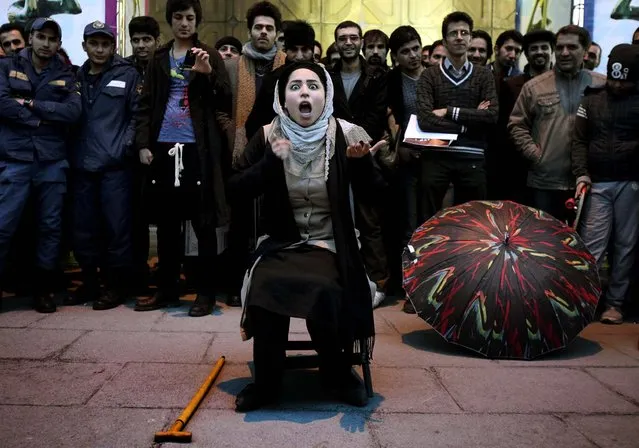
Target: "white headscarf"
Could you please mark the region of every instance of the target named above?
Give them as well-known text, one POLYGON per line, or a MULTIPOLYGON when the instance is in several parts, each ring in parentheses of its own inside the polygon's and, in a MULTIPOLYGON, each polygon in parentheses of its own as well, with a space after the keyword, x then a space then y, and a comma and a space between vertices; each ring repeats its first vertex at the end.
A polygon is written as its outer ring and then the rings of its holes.
POLYGON ((292 145, 290 155, 294 163, 300 167, 300 174, 303 174, 318 157, 325 153, 325 181, 328 177, 328 166, 330 147, 333 139, 327 137, 329 126, 333 112, 334 87, 330 75, 322 66, 326 76, 325 95, 325 104, 321 116, 310 126, 304 127, 293 121, 284 110, 279 98, 279 79, 276 84, 274 97, 273 108, 277 116, 273 122, 273 130, 277 135, 281 129, 281 136, 291 141, 292 145))

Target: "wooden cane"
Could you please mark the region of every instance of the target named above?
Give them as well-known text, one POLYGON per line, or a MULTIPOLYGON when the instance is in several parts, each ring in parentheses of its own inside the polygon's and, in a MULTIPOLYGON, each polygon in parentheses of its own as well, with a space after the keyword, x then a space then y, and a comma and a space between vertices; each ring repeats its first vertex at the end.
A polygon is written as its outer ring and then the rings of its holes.
POLYGON ((155 443, 175 442, 180 443, 190 443, 192 440, 192 433, 183 430, 194 413, 210 389, 220 372, 225 362, 225 356, 221 356, 216 363, 208 377, 196 393, 168 431, 164 431, 156 432, 154 439, 155 443))

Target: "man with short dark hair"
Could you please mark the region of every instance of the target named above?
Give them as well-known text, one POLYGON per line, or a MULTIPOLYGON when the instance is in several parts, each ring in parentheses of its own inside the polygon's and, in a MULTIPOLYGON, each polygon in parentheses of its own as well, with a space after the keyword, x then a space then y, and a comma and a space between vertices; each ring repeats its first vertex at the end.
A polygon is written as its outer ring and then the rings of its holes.
POLYGON ((495 51, 495 60, 487 66, 493 71, 495 77, 497 92, 498 93, 503 79, 522 74, 517 65, 523 48, 523 35, 518 31, 513 29, 502 32, 497 38, 494 49, 495 51))
POLYGON ((489 199, 510 200, 527 205, 530 201, 526 184, 529 164, 515 148, 509 135, 507 127, 510 116, 516 101, 525 83, 533 78, 550 70, 556 41, 555 33, 545 30, 535 30, 524 35, 523 44, 523 51, 528 61, 522 74, 505 79, 502 83, 499 95, 499 120, 498 129, 495 135, 495 141, 491 145, 487 167, 489 171, 489 199))
MULTIPOLYGON (((246 131, 246 125, 267 74, 283 66, 286 60, 286 53, 278 49, 275 36, 282 27, 281 13, 275 5, 267 1, 262 1, 252 5, 247 12, 246 16, 250 39, 243 47, 240 58, 226 59, 225 65, 229 75, 233 96, 233 120, 235 127, 232 137, 233 143, 231 156, 234 165, 238 161, 248 142, 246 131)), ((241 284, 248 264, 249 246, 254 220, 252 204, 231 202, 232 214, 228 239, 229 243, 225 255, 231 257, 226 265, 230 269, 226 277, 231 285, 227 303, 232 306, 241 306, 240 295, 241 284)))
POLYGON ((546 212, 563 221, 569 219, 569 214, 565 206, 565 201, 573 196, 575 187, 574 177, 571 170, 571 147, 572 133, 579 103, 586 87, 602 87, 605 83, 605 77, 600 74, 583 69, 584 56, 591 43, 589 31, 573 24, 560 28, 556 35, 556 64, 555 68, 533 78, 524 85, 509 119, 508 129, 516 148, 530 163, 527 182, 531 192, 531 205, 546 212))
POLYGON ((323 51, 321 43, 315 39, 314 44, 313 59, 315 63, 319 63, 322 57, 322 53, 323 51))
POLYGON ((422 57, 421 55, 422 65, 427 68, 430 64, 430 57, 431 45, 426 45, 422 47, 422 57))
POLYGON ((486 31, 480 30, 473 30, 468 57, 471 63, 478 66, 486 66, 493 54, 492 39, 490 35, 486 31))
POLYGON ((64 303, 71 306, 93 300, 93 310, 105 310, 113 308, 124 302, 127 295, 127 280, 133 264, 131 208, 132 190, 132 168, 137 160, 132 157, 135 134, 134 114, 141 85, 140 73, 132 63, 115 54, 115 35, 108 25, 97 20, 85 26, 83 48, 89 57, 77 74, 83 101, 83 114, 78 127, 78 133, 71 159, 71 165, 74 171, 73 182, 73 251, 82 271, 83 285, 64 303), (98 268, 106 289, 101 293, 98 268))
POLYGON ((592 42, 588 49, 585 56, 584 63, 584 68, 590 70, 594 70, 600 65, 601 59, 602 50, 599 44, 592 42))
POLYGON ((158 22, 153 17, 147 16, 139 16, 133 18, 129 23, 128 28, 133 54, 126 59, 134 64, 140 73, 144 78, 146 67, 153 53, 156 49, 159 42, 160 30, 158 22))
POLYGON ((157 49, 150 61, 136 116, 136 146, 141 164, 149 166, 145 204, 152 214, 157 227, 158 263, 158 291, 151 297, 137 298, 135 311, 147 311, 178 303, 180 294, 179 285, 181 263, 184 255, 183 223, 190 220, 198 241, 198 254, 194 259, 194 281, 197 295, 189 311, 190 316, 208 316, 214 308, 217 282, 222 276, 218 265, 216 228, 225 226, 228 222, 228 209, 226 203, 225 179, 230 169, 224 135, 230 131, 231 97, 228 78, 223 61, 216 50, 199 41, 197 29, 202 19, 202 8, 199 0, 167 0, 165 16, 175 38, 157 49), (193 56, 193 61, 186 60, 189 53, 193 56))
POLYGON ((81 100, 73 73, 57 54, 61 44, 61 27, 52 19, 39 18, 34 21, 29 38, 30 47, 24 48, 15 57, 6 59, 0 65, 0 129, 3 139, 0 149, 0 272, 0 279, 4 270, 7 252, 12 238, 15 233, 29 195, 34 194, 38 220, 36 239, 36 267, 32 277, 34 305, 36 311, 43 313, 55 312, 56 308, 53 298, 54 280, 60 249, 64 196, 66 191, 67 147, 69 127, 79 119, 82 112, 81 100))
MULTIPOLYGON (((335 92, 335 101, 340 104, 347 104, 347 110, 341 113, 336 107, 334 115, 361 126, 375 143, 382 138, 386 125, 387 97, 385 72, 381 67, 368 64, 361 54, 363 40, 361 26, 351 21, 344 21, 337 25, 334 33, 335 41, 341 58, 329 72, 333 81, 335 92)), ((381 228, 382 210, 376 205, 365 204, 355 197, 355 223, 360 232, 361 252, 369 276, 377 285, 376 303, 381 303, 385 296, 385 285, 389 276, 386 252, 381 228)))
POLYGON ((418 111, 417 117, 419 126, 423 131, 458 134, 457 139, 447 148, 427 147, 422 150, 424 170, 422 174, 423 213, 426 218, 433 216, 442 207, 443 199, 452 181, 455 189, 455 203, 486 199, 486 177, 484 165, 489 125, 497 123, 498 109, 494 78, 488 69, 474 65, 468 61, 468 51, 473 29, 473 20, 465 12, 455 12, 447 15, 442 24, 442 32, 448 56, 441 65, 430 67, 423 72, 417 85, 418 111))
POLYGON ((233 36, 226 36, 221 38, 216 42, 215 47, 218 51, 220 55, 223 59, 228 59, 239 58, 242 53, 242 44, 239 39, 233 36))
POLYGON ((429 64, 430 66, 439 65, 443 63, 446 58, 448 54, 446 47, 443 40, 436 40, 431 46, 430 56, 430 60, 429 64))
POLYGON ((388 44, 389 38, 384 32, 378 29, 373 29, 367 31, 363 36, 363 48, 362 50, 367 63, 373 66, 379 67, 386 71, 389 69, 386 59, 388 52, 388 44))
POLYGON ((6 56, 10 56, 17 53, 24 48, 25 48, 26 44, 25 30, 19 23, 7 23, 0 26, 0 44, 6 56))

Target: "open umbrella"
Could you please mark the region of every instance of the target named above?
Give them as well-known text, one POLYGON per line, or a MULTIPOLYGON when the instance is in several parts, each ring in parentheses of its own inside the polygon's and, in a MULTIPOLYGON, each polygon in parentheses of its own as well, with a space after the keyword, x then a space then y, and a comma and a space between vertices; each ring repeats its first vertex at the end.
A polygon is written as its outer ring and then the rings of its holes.
POLYGON ((532 359, 545 353, 565 347, 593 318, 601 290, 596 263, 580 238, 572 229, 544 212, 512 202, 473 201, 443 210, 417 229, 403 255, 403 282, 406 293, 419 315, 446 339, 492 358, 532 359))

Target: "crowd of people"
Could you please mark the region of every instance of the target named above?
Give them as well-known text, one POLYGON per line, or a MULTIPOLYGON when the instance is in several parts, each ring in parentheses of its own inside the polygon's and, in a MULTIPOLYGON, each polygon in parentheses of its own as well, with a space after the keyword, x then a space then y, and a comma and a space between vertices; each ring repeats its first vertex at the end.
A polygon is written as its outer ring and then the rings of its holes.
MULTIPOLYGON (((445 206, 473 200, 511 200, 538 208, 563 221, 571 219, 565 200, 586 193, 581 235, 600 265, 607 253, 612 265, 602 321, 621 324, 630 282, 639 227, 639 45, 621 44, 610 50, 607 77, 595 72, 603 51, 584 28, 569 24, 555 33, 538 28, 523 35, 515 29, 503 32, 494 40, 464 12, 449 13, 441 25, 441 39, 427 46, 413 26, 400 26, 389 35, 348 20, 335 27, 334 42, 324 52, 312 26, 304 21, 283 21, 278 7, 264 0, 247 10, 248 42, 226 35, 210 48, 197 33, 203 14, 199 0, 167 0, 166 16, 173 38, 160 46, 160 26, 151 16, 134 17, 128 25, 133 54, 125 59, 115 52, 116 37, 108 25, 96 20, 85 27, 83 46, 88 60, 75 67, 61 48, 62 30, 52 18, 37 18, 26 31, 13 23, 0 28, 0 193, 0 290, 23 287, 9 273, 28 266, 28 289, 38 313, 55 312, 62 255, 71 250, 81 269, 81 285, 62 299, 65 306, 91 302, 95 310, 115 308, 136 295, 135 310, 146 311, 179 304, 183 270, 197 294, 188 314, 201 317, 212 313, 217 294, 225 291, 229 306, 244 306, 241 325, 243 337, 254 337, 255 382, 240 393, 235 406, 242 411, 255 409, 277 398, 290 317, 304 318, 319 353, 324 382, 346 403, 361 406, 368 400, 361 384, 350 373, 350 352, 362 342, 374 339, 373 310, 389 295, 401 294, 401 254, 415 229, 445 206), (412 115, 423 131, 457 135, 448 147, 415 147, 402 141, 412 115), (157 226, 158 271, 151 275, 149 265, 149 225, 157 226), (196 255, 185 257, 185 234, 197 237, 196 255), (519 70, 522 52, 528 62, 519 70), (151 280, 158 288, 148 295, 151 280)), ((415 313, 409 300, 403 311, 415 313)))

